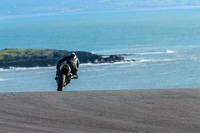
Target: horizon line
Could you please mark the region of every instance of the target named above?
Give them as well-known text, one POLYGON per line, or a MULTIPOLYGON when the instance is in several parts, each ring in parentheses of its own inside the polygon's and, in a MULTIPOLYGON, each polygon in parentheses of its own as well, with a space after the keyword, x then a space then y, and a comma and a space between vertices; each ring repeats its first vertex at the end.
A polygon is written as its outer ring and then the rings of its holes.
POLYGON ((124 12, 139 11, 152 11, 167 10, 188 9, 196 9, 200 8, 200 6, 177 6, 175 7, 166 7, 150 8, 143 8, 137 9, 121 10, 113 10, 97 11, 82 11, 72 12, 74 11, 68 12, 60 11, 60 13, 55 13, 57 12, 53 13, 52 12, 50 13, 40 13, 32 14, 16 15, 1 15, 0 13, 0 19, 6 18, 21 17, 36 16, 54 15, 61 15, 74 14, 78 14, 93 13, 99 13, 114 12, 124 12))

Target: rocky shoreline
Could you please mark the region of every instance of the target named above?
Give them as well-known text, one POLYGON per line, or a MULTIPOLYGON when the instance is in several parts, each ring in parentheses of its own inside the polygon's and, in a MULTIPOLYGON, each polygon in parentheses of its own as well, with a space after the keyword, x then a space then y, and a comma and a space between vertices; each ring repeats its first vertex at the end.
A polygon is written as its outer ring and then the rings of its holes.
MULTIPOLYGON (((4 50, 0 50, 0 68, 9 69, 7 68, 14 67, 39 67, 56 66, 57 62, 65 56, 69 54, 71 51, 62 50, 48 49, 2 49, 4 50)), ((123 56, 119 55, 100 55, 94 54, 90 52, 80 51, 72 51, 76 53, 80 61, 80 63, 91 63, 95 64, 102 63, 124 62, 125 60, 123 56)))

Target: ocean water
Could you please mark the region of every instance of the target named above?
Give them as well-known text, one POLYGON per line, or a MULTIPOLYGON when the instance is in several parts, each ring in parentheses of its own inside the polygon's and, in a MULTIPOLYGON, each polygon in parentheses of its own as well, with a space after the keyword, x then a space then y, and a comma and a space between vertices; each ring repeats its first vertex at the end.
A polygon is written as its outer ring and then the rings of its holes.
MULTIPOLYGON (((88 90, 108 90, 131 89, 152 89, 179 88, 200 87, 200 35, 200 9, 178 9, 176 10, 160 10, 142 11, 95 13, 84 13, 60 15, 27 16, 0 18, 0 49, 7 48, 37 48, 60 49, 80 51, 88 51, 99 54, 110 54, 133 53, 136 55, 124 57, 127 59, 136 59, 136 62, 123 62, 108 64, 81 64, 79 71, 79 80, 72 80, 71 84, 65 87, 65 91, 88 90)), ((56 91, 56 83, 54 79, 55 75, 55 67, 37 67, 33 68, 17 68, 9 70, 0 69, 0 92, 56 91)))

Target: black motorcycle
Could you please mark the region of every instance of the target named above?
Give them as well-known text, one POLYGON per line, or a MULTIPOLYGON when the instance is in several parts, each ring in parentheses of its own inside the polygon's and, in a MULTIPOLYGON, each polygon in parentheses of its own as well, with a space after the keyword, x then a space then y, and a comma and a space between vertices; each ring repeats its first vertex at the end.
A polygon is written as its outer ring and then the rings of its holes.
POLYGON ((73 74, 71 73, 71 69, 69 65, 68 64, 65 64, 61 65, 60 69, 59 73, 60 72, 57 79, 57 87, 58 85, 57 91, 63 91, 64 87, 68 85, 70 82, 72 78, 73 80, 73 74))

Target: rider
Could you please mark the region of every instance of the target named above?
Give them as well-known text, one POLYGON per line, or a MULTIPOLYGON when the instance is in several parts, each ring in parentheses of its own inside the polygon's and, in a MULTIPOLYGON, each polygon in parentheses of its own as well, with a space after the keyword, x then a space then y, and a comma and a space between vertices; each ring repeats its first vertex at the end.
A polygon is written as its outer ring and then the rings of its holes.
POLYGON ((65 62, 70 66, 71 70, 72 73, 74 78, 78 79, 78 74, 77 73, 80 62, 78 58, 74 52, 73 51, 70 55, 66 56, 62 59, 58 61, 56 69, 57 69, 56 76, 55 80, 57 80, 58 76, 60 72, 60 69, 59 69, 62 63, 65 62))

